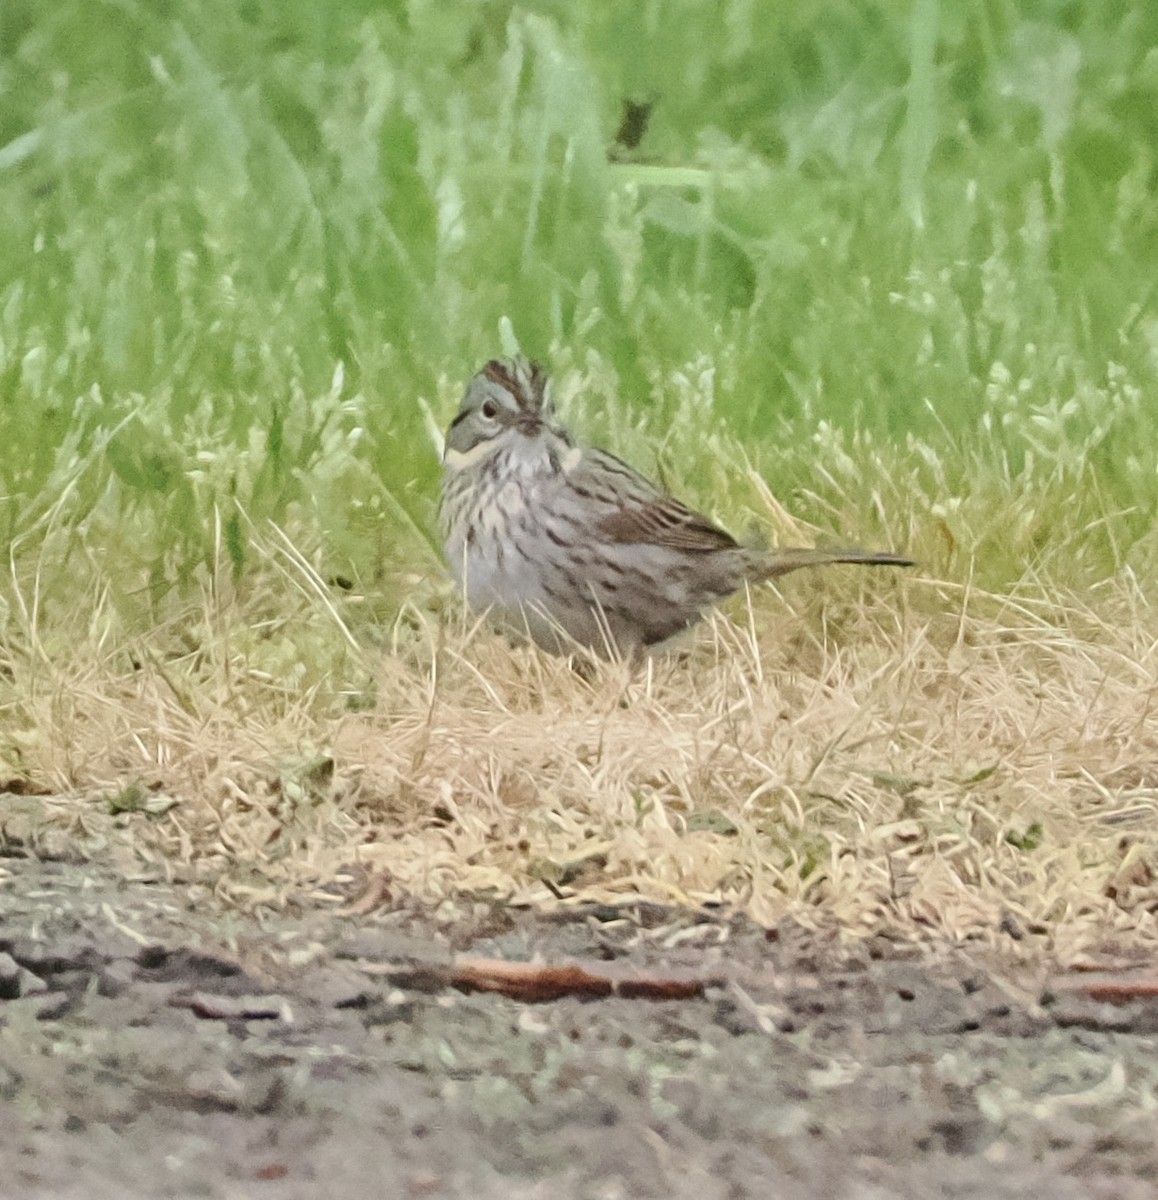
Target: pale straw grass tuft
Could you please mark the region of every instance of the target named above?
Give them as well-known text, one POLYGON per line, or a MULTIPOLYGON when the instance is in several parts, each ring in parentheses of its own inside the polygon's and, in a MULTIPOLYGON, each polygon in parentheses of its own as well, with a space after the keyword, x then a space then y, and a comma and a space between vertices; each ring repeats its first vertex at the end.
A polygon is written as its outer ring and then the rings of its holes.
POLYGON ((107 602, 92 596, 87 630, 12 639, 3 681, 8 720, 0 767, 48 793, 12 799, 1 819, 6 840, 115 856, 126 870, 167 871, 212 887, 225 902, 248 907, 309 899, 352 864, 389 877, 395 892, 433 902, 474 897, 536 906, 633 899, 734 906, 769 924, 787 915, 859 936, 878 931, 999 942, 1018 938, 1068 960, 1105 946, 1153 947, 1158 937, 1158 618, 1128 575, 1080 599, 1030 579, 1006 597, 922 578, 845 570, 787 582, 778 598, 766 588, 714 615, 681 649, 636 667, 611 662, 583 668, 508 641, 430 586, 377 636, 351 600, 282 585, 246 602, 210 587, 201 603, 143 639, 117 638, 107 602), (118 804, 132 784, 140 803, 118 804))

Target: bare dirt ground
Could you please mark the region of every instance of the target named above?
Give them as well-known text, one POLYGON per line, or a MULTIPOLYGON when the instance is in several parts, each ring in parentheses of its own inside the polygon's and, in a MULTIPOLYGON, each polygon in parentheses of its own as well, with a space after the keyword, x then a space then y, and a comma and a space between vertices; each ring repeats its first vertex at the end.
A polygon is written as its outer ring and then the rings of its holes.
POLYGON ((391 902, 360 915, 333 905, 250 918, 218 906, 207 888, 147 878, 128 880, 98 866, 14 857, 0 866, 0 1157, 3 1195, 14 1197, 528 1197, 1016 1197, 1151 1197, 1158 1186, 1158 1008, 1144 999, 1112 1007, 1050 976, 1010 940, 1011 954, 874 937, 849 944, 789 922, 767 931, 742 918, 649 905, 589 906, 548 914, 477 904, 428 910, 391 902), (685 1000, 565 997, 537 1004, 449 985, 450 966, 461 953, 511 960, 581 961, 600 969, 693 981, 703 992, 685 1000))

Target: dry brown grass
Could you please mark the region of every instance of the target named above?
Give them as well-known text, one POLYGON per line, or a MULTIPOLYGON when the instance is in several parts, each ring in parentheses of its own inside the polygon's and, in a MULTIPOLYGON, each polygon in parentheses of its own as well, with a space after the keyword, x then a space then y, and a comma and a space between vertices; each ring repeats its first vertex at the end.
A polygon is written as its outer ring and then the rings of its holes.
POLYGON ((394 891, 431 899, 471 894, 539 904, 639 896, 691 904, 718 900, 770 923, 787 914, 861 933, 887 928, 1009 942, 1012 935, 1063 959, 1158 941, 1158 618, 1128 574, 1080 598, 1029 582, 1007 597, 923 578, 835 570, 733 603, 679 652, 638 669, 607 663, 585 673, 464 619, 446 598, 405 610, 377 647, 356 649, 373 631, 310 585, 242 605, 222 588, 207 588, 203 603, 143 641, 117 638, 105 599, 91 596, 89 628, 53 640, 27 624, 1 665, 6 730, 0 743, 0 776, 32 782, 46 795, 0 798, 0 826, 7 841, 118 856, 127 871, 164 869, 200 879, 236 905, 279 904, 310 893, 354 862, 392 877, 394 891), (138 809, 113 816, 109 800, 138 809))

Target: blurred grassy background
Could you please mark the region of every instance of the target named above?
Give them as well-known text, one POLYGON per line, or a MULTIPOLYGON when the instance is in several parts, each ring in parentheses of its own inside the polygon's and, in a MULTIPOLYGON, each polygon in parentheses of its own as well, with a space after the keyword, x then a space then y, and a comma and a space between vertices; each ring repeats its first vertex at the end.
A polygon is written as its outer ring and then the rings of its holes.
POLYGON ((440 576, 433 530, 438 471, 418 398, 447 420, 467 377, 498 349, 499 319, 509 317, 524 348, 556 367, 575 423, 744 533, 767 521, 743 468, 750 461, 792 512, 837 537, 911 548, 935 574, 973 571, 991 587, 1010 587, 1029 572, 1081 586, 1122 567, 1157 569, 1158 7, 1070 0, 914 1, 645 0, 624 4, 329 0, 5 0, 0 19, 0 532, 10 557, 7 611, 67 623, 96 595, 142 630, 207 574, 226 573, 238 589, 257 577, 251 531, 276 520, 320 570, 378 598, 364 611, 380 620, 420 574, 440 576), (638 146, 617 144, 625 100, 654 106, 638 146))

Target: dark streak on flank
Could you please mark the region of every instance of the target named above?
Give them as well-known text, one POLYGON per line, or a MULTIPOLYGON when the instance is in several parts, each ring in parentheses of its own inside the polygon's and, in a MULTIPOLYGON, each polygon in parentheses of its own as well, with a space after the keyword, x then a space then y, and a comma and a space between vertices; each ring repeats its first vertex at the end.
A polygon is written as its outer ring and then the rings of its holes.
POLYGON ((555 602, 565 611, 569 606, 571 601, 571 593, 561 591, 543 580, 540 584, 541 591, 550 599, 555 602))
POLYGON ((519 538, 512 538, 508 544, 521 558, 530 563, 534 564, 536 560, 525 548, 523 544, 523 540, 519 538))

